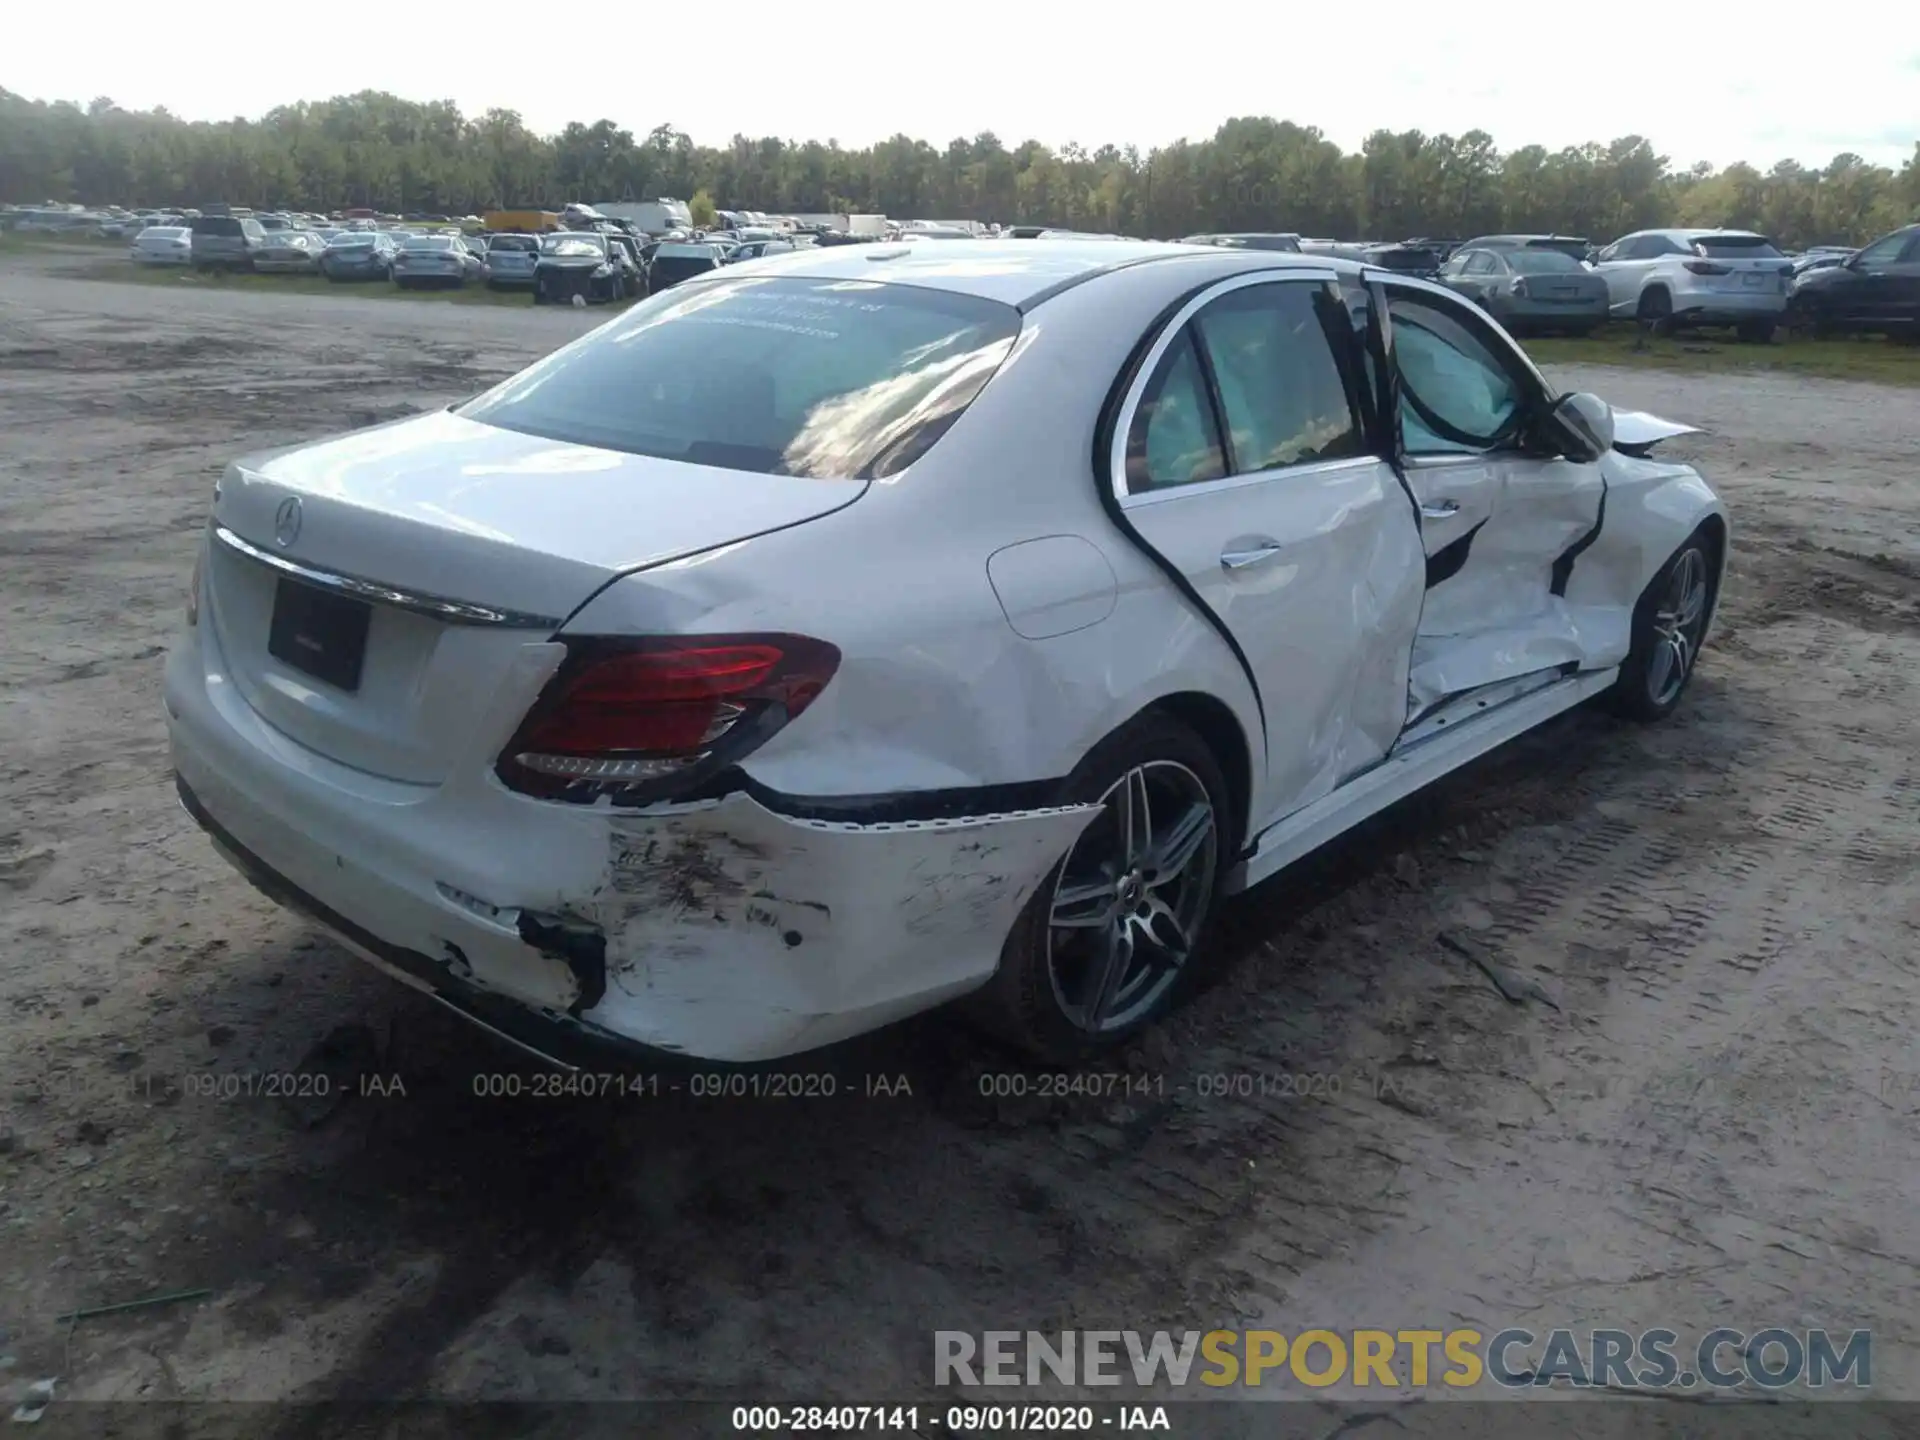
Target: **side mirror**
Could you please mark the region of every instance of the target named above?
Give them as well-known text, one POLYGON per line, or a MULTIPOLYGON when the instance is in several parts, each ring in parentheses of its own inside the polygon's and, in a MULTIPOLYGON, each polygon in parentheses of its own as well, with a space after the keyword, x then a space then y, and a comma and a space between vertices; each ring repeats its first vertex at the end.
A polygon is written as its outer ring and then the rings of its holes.
POLYGON ((1551 414, 1555 427, 1560 431, 1563 451, 1570 459, 1585 461, 1596 460, 1613 448, 1615 429, 1612 408, 1606 401, 1590 393, 1578 392, 1563 396, 1555 402, 1551 414))

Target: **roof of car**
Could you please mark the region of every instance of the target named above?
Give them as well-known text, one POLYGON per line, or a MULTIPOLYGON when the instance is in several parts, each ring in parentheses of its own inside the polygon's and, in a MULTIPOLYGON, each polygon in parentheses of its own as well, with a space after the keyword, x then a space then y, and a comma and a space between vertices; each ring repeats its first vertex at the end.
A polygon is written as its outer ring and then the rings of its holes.
POLYGON ((1670 227, 1633 232, 1634 235, 1658 235, 1690 241, 1704 238, 1719 237, 1738 237, 1758 239, 1768 238, 1752 230, 1717 227, 1670 227))
POLYGON ((1126 240, 1014 240, 933 245, 894 243, 802 248, 788 255, 770 257, 763 272, 908 284, 974 295, 1021 307, 1046 294, 1108 270, 1154 261, 1242 259, 1249 269, 1292 265, 1323 270, 1336 263, 1331 257, 1262 250, 1225 250, 1209 246, 1126 240))

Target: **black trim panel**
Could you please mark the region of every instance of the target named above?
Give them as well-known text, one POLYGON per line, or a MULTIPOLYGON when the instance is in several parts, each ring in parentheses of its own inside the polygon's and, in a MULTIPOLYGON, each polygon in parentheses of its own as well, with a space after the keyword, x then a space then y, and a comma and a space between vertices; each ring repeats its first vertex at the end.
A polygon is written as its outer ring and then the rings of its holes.
MULTIPOLYGON (((918 791, 834 796, 798 796, 773 790, 736 770, 721 794, 742 793, 773 812, 790 818, 856 824, 895 824, 1010 814, 1065 805, 1065 777, 1027 782, 918 791)), ((716 798, 704 792, 687 798, 716 798)))
POLYGON ((1487 521, 1483 519, 1470 530, 1428 557, 1426 564, 1426 589, 1431 590, 1458 573, 1466 564, 1474 538, 1487 521))

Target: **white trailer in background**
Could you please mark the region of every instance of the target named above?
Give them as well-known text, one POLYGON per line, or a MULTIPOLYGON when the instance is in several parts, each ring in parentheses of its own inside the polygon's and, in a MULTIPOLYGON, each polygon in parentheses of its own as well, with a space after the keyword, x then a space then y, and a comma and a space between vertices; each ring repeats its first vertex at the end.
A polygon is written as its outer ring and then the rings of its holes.
POLYGON ((846 217, 848 234, 857 235, 883 236, 887 229, 887 216, 877 214, 851 214, 846 217))
POLYGON ((693 223, 687 202, 667 197, 662 197, 655 200, 638 202, 602 202, 591 207, 606 217, 627 220, 649 235, 660 235, 676 229, 690 229, 693 223))

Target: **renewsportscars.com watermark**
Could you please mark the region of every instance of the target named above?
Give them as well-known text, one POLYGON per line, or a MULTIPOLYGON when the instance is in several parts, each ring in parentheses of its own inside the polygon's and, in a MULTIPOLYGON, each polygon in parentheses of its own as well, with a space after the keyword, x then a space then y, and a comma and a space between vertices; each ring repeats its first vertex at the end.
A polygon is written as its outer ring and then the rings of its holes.
POLYGON ((1289 1335, 1274 1330, 1146 1331, 935 1331, 935 1385, 1017 1387, 1052 1383, 1083 1386, 1331 1387, 1471 1387, 1665 1390, 1850 1386, 1861 1391, 1872 1387, 1872 1332, 1770 1327, 1751 1332, 1717 1327, 1689 1344, 1671 1329, 1501 1330, 1489 1336, 1474 1329, 1312 1329, 1289 1335))

